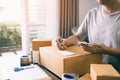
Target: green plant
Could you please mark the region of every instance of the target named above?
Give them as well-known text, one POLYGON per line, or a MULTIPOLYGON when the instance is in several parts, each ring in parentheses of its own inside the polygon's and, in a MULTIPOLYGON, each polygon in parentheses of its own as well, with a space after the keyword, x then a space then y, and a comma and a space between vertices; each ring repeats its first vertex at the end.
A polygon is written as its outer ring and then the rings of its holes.
POLYGON ((1 24, 0 25, 0 46, 2 47, 12 45, 10 43, 12 42, 11 37, 12 31, 8 28, 6 27, 9 27, 5 24, 3 23, 1 24))
POLYGON ((21 36, 19 31, 15 28, 13 29, 12 38, 16 45, 16 48, 19 48, 19 45, 21 45, 21 36))
POLYGON ((0 47, 11 46, 16 46, 16 48, 20 47, 18 46, 21 45, 21 35, 20 32, 21 34, 20 29, 20 25, 16 23, 10 23, 12 24, 6 23, 0 23, 0 47))

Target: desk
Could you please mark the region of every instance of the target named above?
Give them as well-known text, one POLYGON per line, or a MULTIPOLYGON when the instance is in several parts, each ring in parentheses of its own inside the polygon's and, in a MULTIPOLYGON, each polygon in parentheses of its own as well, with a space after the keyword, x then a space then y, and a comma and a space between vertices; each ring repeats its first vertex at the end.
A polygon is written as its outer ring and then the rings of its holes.
POLYGON ((20 56, 16 55, 12 55, 14 56, 11 56, 7 57, 9 56, 0 57, 0 80, 53 80, 37 65, 32 65, 34 68, 24 70, 17 72, 14 71, 14 67, 20 67, 20 56))

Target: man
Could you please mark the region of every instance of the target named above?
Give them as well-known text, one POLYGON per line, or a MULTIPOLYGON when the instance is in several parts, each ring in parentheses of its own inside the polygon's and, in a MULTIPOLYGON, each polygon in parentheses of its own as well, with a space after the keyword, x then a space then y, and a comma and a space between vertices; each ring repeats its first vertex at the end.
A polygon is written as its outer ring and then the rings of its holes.
POLYGON ((62 49, 66 49, 67 47, 75 44, 79 41, 83 41, 85 36, 88 36, 89 41, 90 45, 91 46, 86 45, 82 45, 83 49, 90 52, 95 53, 99 53, 103 54, 103 63, 108 64, 112 64, 119 73, 120 73, 120 0, 95 0, 101 5, 89 11, 84 20, 79 28, 77 33, 74 35, 73 35, 66 39, 61 42, 58 40, 56 40, 58 48, 62 49), (64 47, 61 47, 62 46, 64 47))

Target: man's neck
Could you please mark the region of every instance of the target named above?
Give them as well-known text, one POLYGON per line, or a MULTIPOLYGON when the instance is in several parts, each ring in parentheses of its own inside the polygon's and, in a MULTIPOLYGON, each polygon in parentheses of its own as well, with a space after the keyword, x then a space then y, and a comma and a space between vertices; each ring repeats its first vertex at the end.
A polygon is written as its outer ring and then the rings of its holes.
POLYGON ((110 13, 112 13, 116 11, 120 10, 120 2, 112 3, 112 2, 106 5, 103 5, 103 8, 105 12, 109 14, 110 13))

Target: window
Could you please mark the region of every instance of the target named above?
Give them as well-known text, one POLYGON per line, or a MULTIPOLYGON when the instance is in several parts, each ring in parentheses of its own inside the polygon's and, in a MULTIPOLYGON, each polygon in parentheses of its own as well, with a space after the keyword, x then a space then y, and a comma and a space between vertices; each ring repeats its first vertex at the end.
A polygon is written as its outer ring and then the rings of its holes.
POLYGON ((47 16, 47 3, 46 5, 47 1, 48 0, 28 0, 28 17, 29 21, 28 19, 28 25, 29 29, 28 29, 29 43, 28 42, 30 49, 29 47, 30 51, 29 49, 30 52, 32 44, 31 43, 33 39, 39 38, 42 39, 40 38, 45 38, 46 31, 47 25, 47 20, 46 22, 47 16))
POLYGON ((9 51, 9 49, 13 51, 14 50, 15 52, 17 45, 21 45, 21 31, 20 27, 21 23, 20 24, 21 16, 21 0, 11 0, 13 1, 9 0, 0 0, 0 50, 2 50, 2 52, 9 51))
POLYGON ((24 0, 26 1, 22 0, 24 1, 24 11, 22 11, 26 13, 24 13, 25 17, 24 15, 25 18, 22 20, 26 20, 24 24, 22 29, 24 30, 23 33, 23 51, 24 49, 25 53, 29 53, 31 50, 31 48, 32 44, 31 44, 33 39, 38 39, 38 38, 40 39, 51 38, 53 41, 54 44, 56 38, 58 35, 58 19, 59 21, 58 16, 58 1, 60 0, 24 0))
POLYGON ((59 23, 58 25, 59 17, 59 0, 6 0, 8 1, 4 0, 0 0, 0 21, 14 21, 18 22, 21 26, 21 30, 22 40, 22 47, 23 53, 29 53, 31 50, 31 45, 32 47, 31 42, 32 40, 37 38, 41 39, 46 38, 52 39, 53 46, 55 43, 56 45, 55 40, 58 36, 58 30, 59 26, 58 28, 59 23), (8 8, 6 12, 6 7, 8 8))

